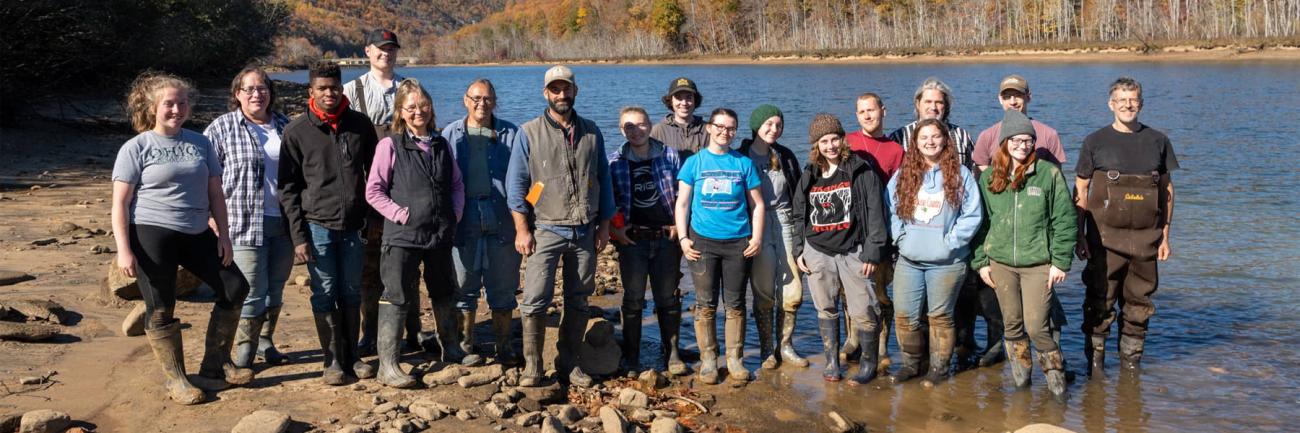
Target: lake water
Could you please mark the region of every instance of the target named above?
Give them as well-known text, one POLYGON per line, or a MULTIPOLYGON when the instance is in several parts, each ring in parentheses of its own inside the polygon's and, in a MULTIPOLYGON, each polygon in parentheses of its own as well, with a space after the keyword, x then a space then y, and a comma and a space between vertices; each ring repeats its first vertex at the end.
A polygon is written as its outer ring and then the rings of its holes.
MULTIPOLYGON (((820 349, 810 297, 805 296, 795 345, 814 362, 813 368, 759 371, 762 380, 779 380, 806 396, 810 411, 837 408, 867 421, 872 431, 1004 431, 1032 422, 1048 422, 1087 432, 1120 431, 1297 431, 1293 415, 1300 402, 1300 308, 1295 300, 1300 284, 1300 201, 1294 192, 1300 178, 1300 63, 1112 63, 1028 64, 577 66, 577 112, 599 123, 610 146, 622 143, 616 124, 619 107, 643 105, 657 118, 667 112, 659 100, 671 79, 684 75, 696 81, 704 96, 701 113, 723 105, 740 112, 742 132, 751 109, 768 102, 784 110, 787 127, 781 141, 807 160, 807 124, 817 111, 838 115, 849 131, 856 129, 852 108, 857 95, 868 90, 882 95, 888 109, 887 131, 914 119, 911 100, 915 87, 928 76, 940 77, 954 89, 951 121, 975 134, 1001 117, 995 90, 1000 77, 1015 72, 1028 78, 1033 94, 1030 115, 1058 129, 1072 169, 1083 137, 1113 119, 1106 107, 1107 85, 1122 74, 1142 81, 1146 103, 1140 120, 1170 135, 1183 168, 1172 175, 1177 189, 1171 260, 1160 265, 1161 284, 1140 378, 1120 378, 1112 336, 1107 380, 1090 380, 1083 374, 1069 387, 1073 397, 1065 406, 1052 402, 1036 365, 1032 391, 1016 392, 1003 365, 959 373, 951 383, 931 391, 912 383, 893 388, 878 380, 865 389, 823 384, 819 377, 820 349)), ((466 114, 460 98, 471 79, 485 76, 497 84, 499 117, 521 123, 542 113, 541 79, 546 66, 406 68, 398 72, 421 80, 433 94, 440 126, 466 114)), ((1082 371, 1081 306, 1083 295, 1078 262, 1067 281, 1057 289, 1070 321, 1062 345, 1072 369, 1082 371)), ((750 323, 747 365, 757 369, 757 340, 750 323)), ((689 325, 683 327, 683 344, 695 349, 689 325)), ((655 365, 658 350, 645 348, 646 365, 655 365)), ((643 338, 658 339, 651 316, 643 338)), ((305 82, 305 72, 275 77, 305 82)), ((812 424, 794 423, 784 430, 805 431, 812 424)), ((363 73, 362 69, 347 69, 345 80, 363 73)))

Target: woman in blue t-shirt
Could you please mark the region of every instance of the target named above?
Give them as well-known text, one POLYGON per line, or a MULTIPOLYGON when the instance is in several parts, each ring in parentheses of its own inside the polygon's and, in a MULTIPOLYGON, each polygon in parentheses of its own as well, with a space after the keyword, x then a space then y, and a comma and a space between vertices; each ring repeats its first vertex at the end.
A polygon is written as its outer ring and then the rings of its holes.
POLYGON ((745 323, 744 287, 751 260, 761 249, 765 206, 759 187, 761 183, 756 167, 750 159, 729 148, 738 126, 735 112, 724 107, 714 110, 706 127, 709 137, 707 148, 688 158, 678 175, 679 185, 675 216, 678 233, 688 233, 679 242, 690 267, 696 289, 695 330, 702 361, 698 373, 703 383, 718 384, 716 331, 715 318, 720 289, 725 309, 725 339, 729 375, 735 380, 748 381, 751 375, 742 364, 745 323))
POLYGON ((177 266, 184 267, 213 289, 217 297, 208 322, 204 356, 195 383, 206 389, 219 390, 233 384, 246 384, 253 379, 252 369, 236 367, 229 357, 241 306, 250 286, 234 262, 222 185, 222 169, 210 140, 199 133, 181 128, 190 115, 190 98, 193 86, 183 79, 167 74, 146 73, 134 80, 127 102, 133 127, 139 133, 120 148, 113 171, 112 223, 118 251, 115 265, 128 277, 135 277, 146 306, 146 331, 151 347, 166 376, 165 386, 172 400, 185 405, 202 402, 205 394, 186 378, 179 320, 174 318, 177 266), (210 216, 216 228, 209 228, 210 216))

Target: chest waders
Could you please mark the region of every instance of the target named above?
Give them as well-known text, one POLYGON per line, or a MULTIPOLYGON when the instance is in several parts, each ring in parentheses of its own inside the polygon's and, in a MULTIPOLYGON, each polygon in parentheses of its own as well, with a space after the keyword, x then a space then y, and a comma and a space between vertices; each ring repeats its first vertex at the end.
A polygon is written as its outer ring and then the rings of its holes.
POLYGON ((1104 374, 1104 346, 1111 325, 1116 319, 1115 309, 1118 303, 1121 321, 1119 347, 1122 364, 1126 370, 1136 369, 1140 361, 1149 320, 1156 310, 1151 298, 1158 286, 1157 251, 1162 239, 1166 218, 1167 191, 1160 187, 1161 174, 1157 172, 1143 175, 1130 175, 1100 170, 1093 173, 1087 204, 1090 217, 1087 221, 1087 241, 1091 255, 1085 268, 1083 278, 1086 289, 1083 330, 1089 338, 1084 350, 1093 374, 1104 374))

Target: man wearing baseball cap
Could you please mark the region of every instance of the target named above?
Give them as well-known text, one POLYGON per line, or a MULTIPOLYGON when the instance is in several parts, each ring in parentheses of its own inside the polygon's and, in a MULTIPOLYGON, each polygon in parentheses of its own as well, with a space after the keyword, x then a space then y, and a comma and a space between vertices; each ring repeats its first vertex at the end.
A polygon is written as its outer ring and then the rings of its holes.
POLYGON ((594 381, 577 366, 576 354, 580 348, 588 319, 588 298, 595 290, 596 255, 608 244, 610 220, 616 212, 609 169, 606 161, 603 135, 595 122, 579 116, 573 108, 578 88, 574 74, 568 67, 558 65, 545 72, 543 94, 548 106, 542 115, 522 125, 523 141, 512 154, 507 175, 507 200, 516 228, 515 249, 527 257, 523 298, 520 306, 523 322, 523 348, 525 365, 518 385, 529 387, 541 385, 546 312, 554 296, 554 284, 559 261, 563 260, 564 302, 557 341, 556 370, 573 385, 590 386, 594 381))
POLYGON ((662 102, 671 111, 662 120, 654 125, 650 136, 677 150, 683 161, 706 146, 708 137, 703 118, 694 114, 702 101, 702 97, 693 81, 683 76, 670 81, 667 93, 662 96, 662 102))
MULTIPOLYGON (((998 100, 1002 110, 1015 110, 1028 115, 1028 106, 1031 100, 1031 94, 1026 78, 1016 74, 1011 74, 1003 78, 1000 82, 998 93, 998 100)), ((1050 161, 1060 166, 1067 160, 1057 131, 1041 122, 1031 118, 1030 122, 1037 136, 1036 149, 1038 158, 1050 161)), ((980 172, 986 169, 991 163, 992 158, 999 145, 997 141, 1001 128, 1000 120, 980 133, 977 139, 972 159, 978 167, 980 172)))

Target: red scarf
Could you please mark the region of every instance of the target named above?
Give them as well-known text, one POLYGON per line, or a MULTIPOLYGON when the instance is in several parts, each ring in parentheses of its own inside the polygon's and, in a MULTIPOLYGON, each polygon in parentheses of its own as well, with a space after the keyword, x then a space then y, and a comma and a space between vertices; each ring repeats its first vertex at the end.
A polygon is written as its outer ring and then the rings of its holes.
POLYGON ((342 97, 342 101, 336 109, 334 113, 328 113, 320 109, 316 104, 314 98, 309 98, 309 110, 320 119, 332 127, 337 132, 339 122, 341 115, 349 106, 349 101, 347 97, 342 97))

